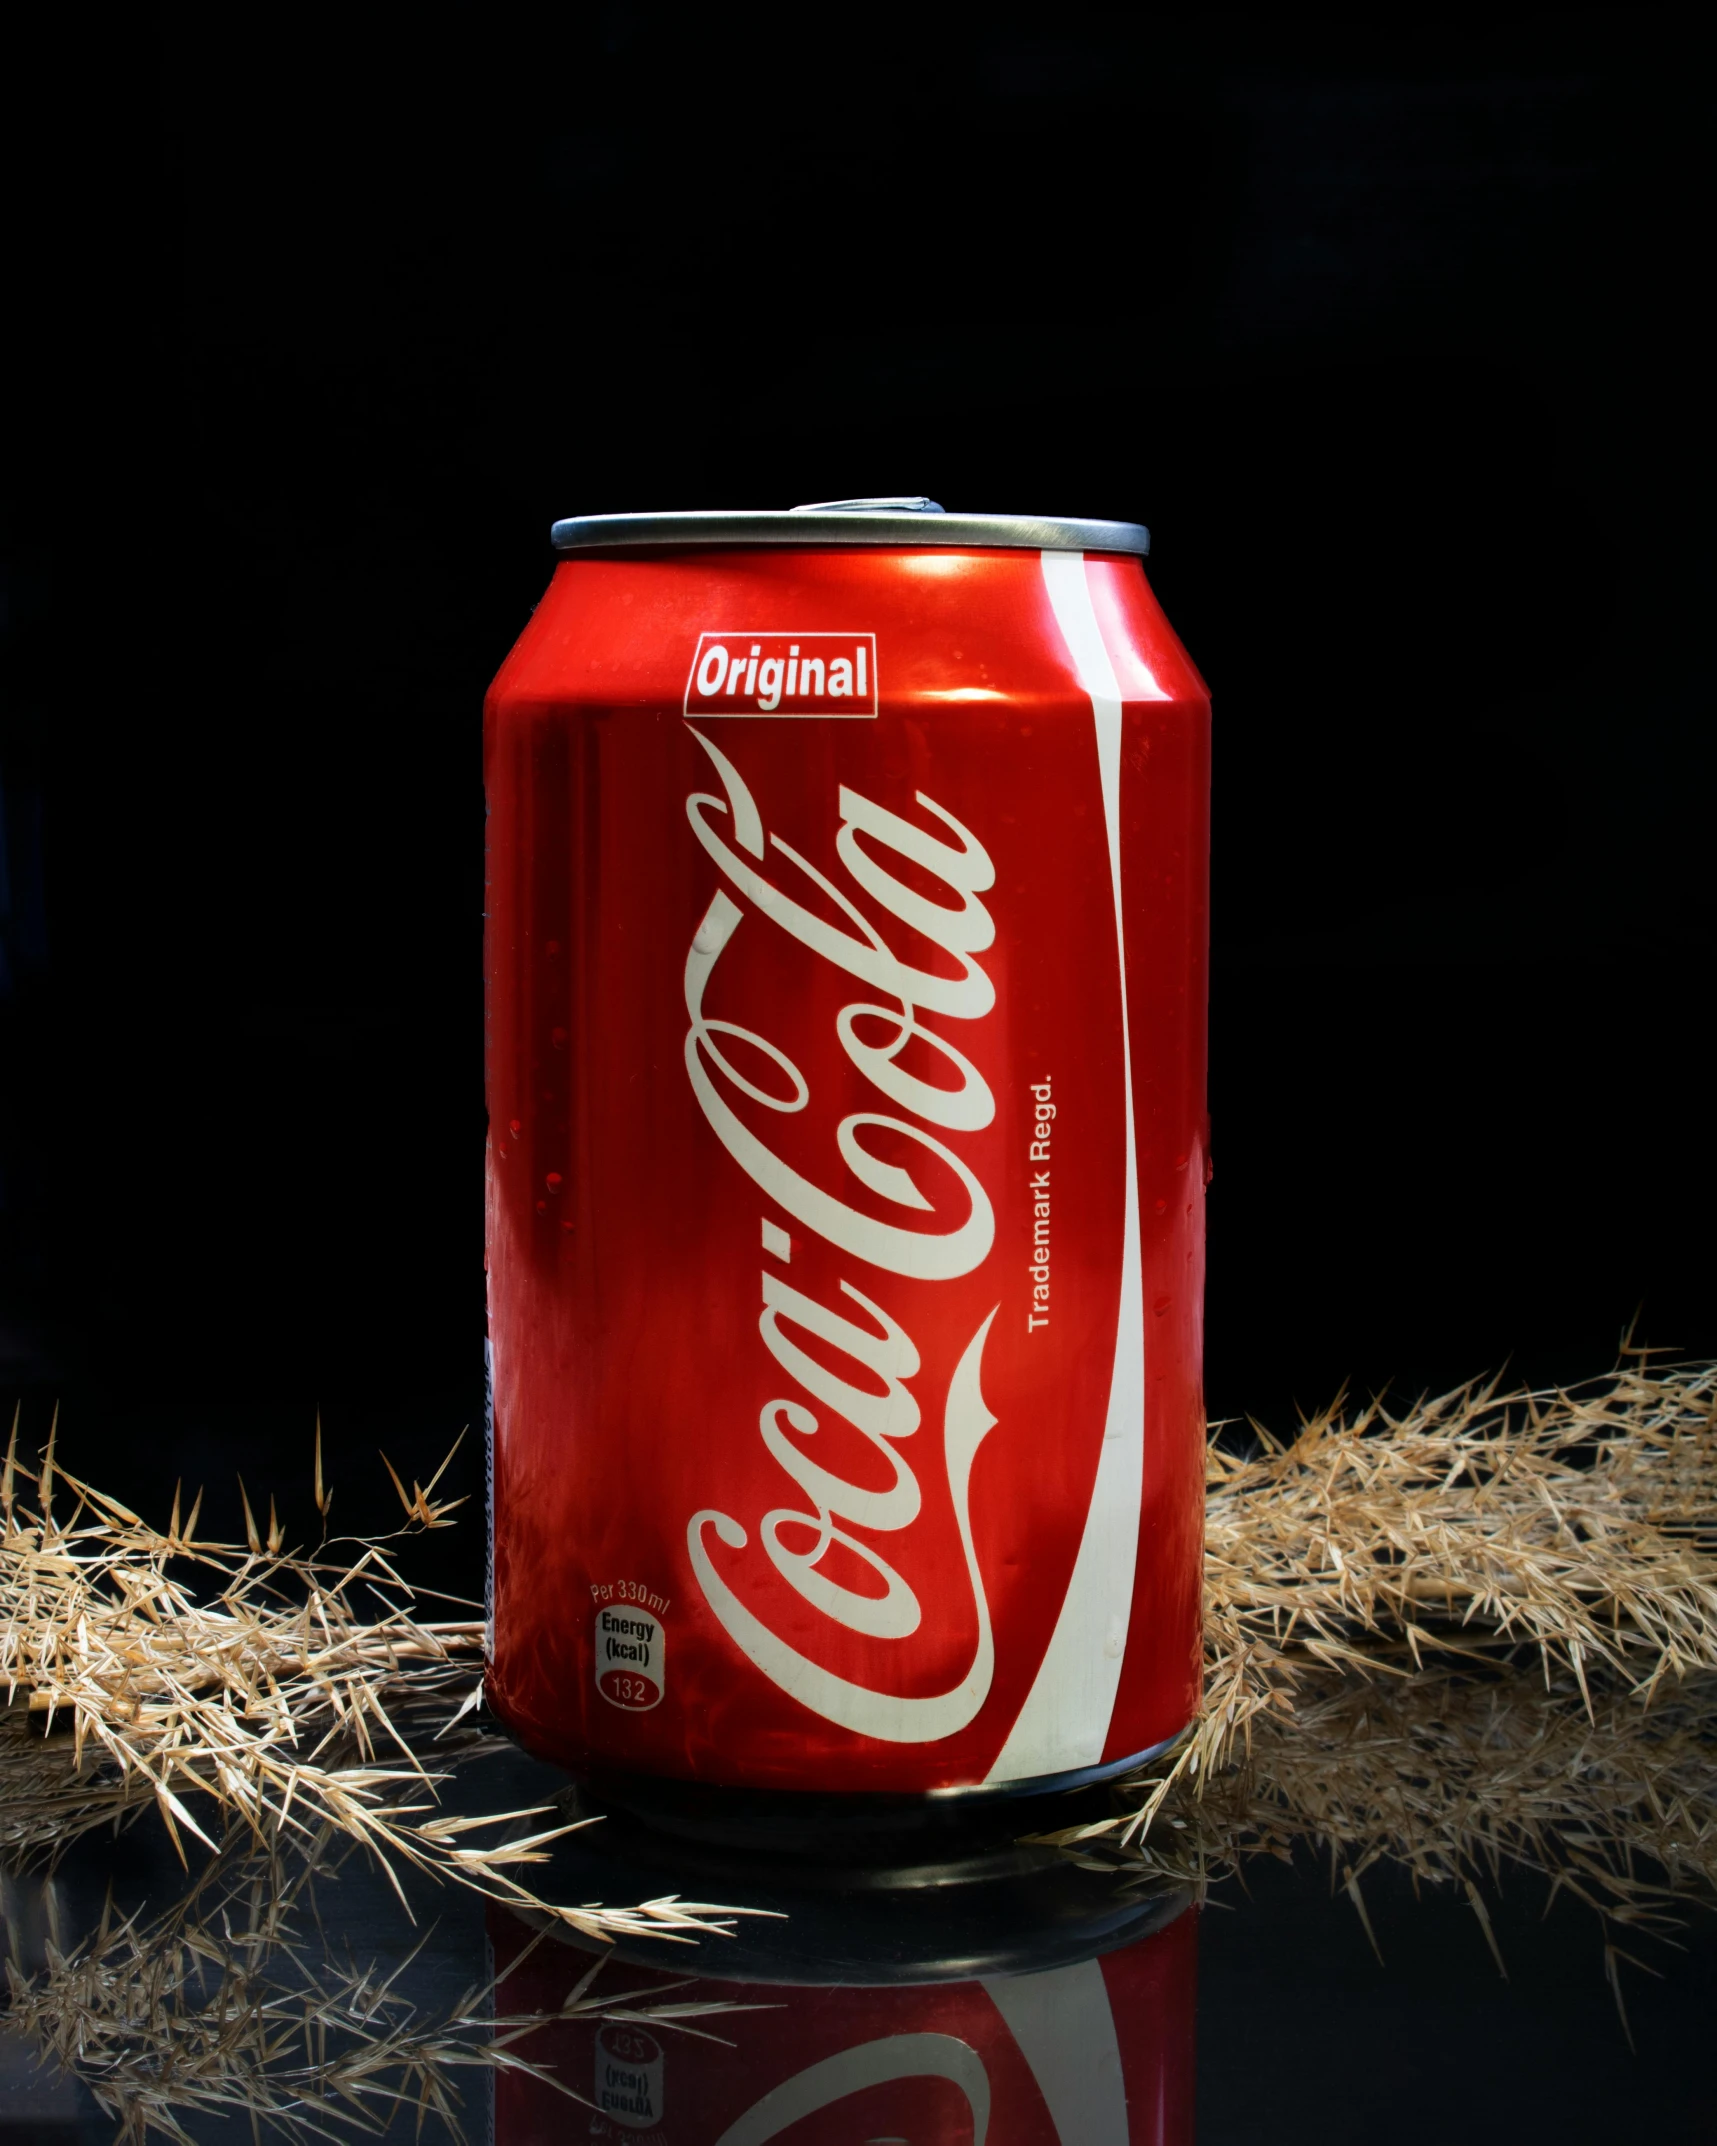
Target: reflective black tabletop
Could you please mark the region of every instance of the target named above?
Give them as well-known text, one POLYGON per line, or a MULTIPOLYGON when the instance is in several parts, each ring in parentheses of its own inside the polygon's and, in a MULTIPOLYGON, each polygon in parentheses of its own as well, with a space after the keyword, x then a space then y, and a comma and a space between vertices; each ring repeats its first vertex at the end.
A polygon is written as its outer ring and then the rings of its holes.
MULTIPOLYGON (((616 1808, 550 1844, 529 1880, 547 1902, 623 1905, 672 1894, 736 1910, 724 1934, 605 1943, 405 1870, 399 1889, 358 1851, 328 1839, 305 1855, 179 1860, 154 1816, 73 1842, 54 1870, 10 1875, 3 1884, 12 2000, 0 2047, 0 2138, 48 2142, 136 2137, 461 2137, 518 2146, 590 2138, 698 2146, 1013 2146, 1363 2138, 1385 2134, 1402 2144, 1717 2138, 1717 2090, 1707 2049, 1717 1929, 1698 1893, 1664 1903, 1643 1860, 1628 1879, 1627 1825, 1606 1841, 1572 1773, 1560 1882, 1505 1857, 1476 1884, 1423 1876, 1449 1848, 1378 1805, 1379 1852, 1357 1873, 1350 1849, 1280 1811, 1235 1855, 1233 1811, 1208 1839, 1160 1819, 1145 1856, 1106 1834, 1072 1850, 1040 1841, 909 1839, 851 1861, 744 1852, 650 1829, 616 1808)), ((555 1807, 518 1831, 592 1814, 563 1776, 506 1747, 461 1767, 443 1799, 470 1812, 555 1807)))

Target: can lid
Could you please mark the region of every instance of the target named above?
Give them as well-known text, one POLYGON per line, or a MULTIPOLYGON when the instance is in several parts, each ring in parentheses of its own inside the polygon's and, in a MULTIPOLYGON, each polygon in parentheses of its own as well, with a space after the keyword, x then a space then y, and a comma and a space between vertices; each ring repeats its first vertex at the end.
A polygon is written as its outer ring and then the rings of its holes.
POLYGON ((783 511, 721 510, 583 515, 555 521, 550 534, 556 551, 564 553, 621 548, 703 546, 728 548, 850 545, 952 548, 1009 548, 1146 555, 1150 536, 1142 525, 1105 520, 1034 516, 950 513, 928 498, 899 496, 814 503, 783 511))

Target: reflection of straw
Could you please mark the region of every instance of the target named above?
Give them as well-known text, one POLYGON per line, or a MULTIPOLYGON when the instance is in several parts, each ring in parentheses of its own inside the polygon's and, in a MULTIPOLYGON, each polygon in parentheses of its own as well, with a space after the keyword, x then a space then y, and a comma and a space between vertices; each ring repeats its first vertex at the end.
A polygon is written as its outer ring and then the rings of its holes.
POLYGON ((1345 1414, 1339 1403, 1307 1421, 1285 1447, 1254 1425, 1259 1451, 1244 1460, 1212 1447, 1207 1510, 1205 1579, 1206 1695, 1200 1719, 1123 1825, 1145 1827, 1176 1783, 1219 1775, 1267 1722, 1291 1717, 1300 1692, 1338 1669, 1394 1676, 1432 1656, 1526 1648, 1589 1695, 1597 1677, 1648 1704, 1661 1689, 1717 1662, 1717 1365, 1652 1368, 1643 1353, 1625 1352, 1617 1371, 1582 1388, 1507 1392, 1476 1382, 1392 1415, 1379 1401, 1345 1414))
POLYGON ((1183 1772, 1164 1796, 1155 1782, 1134 1783, 1132 1813, 1058 1836, 1075 1856, 1172 1882, 1202 1885, 1231 1874, 1260 1853, 1287 1860, 1297 1842, 1324 1858, 1371 1932, 1361 1881, 1378 1863, 1395 1862, 1421 1884, 1450 1886, 1469 1901, 1501 1966, 1484 1894, 1507 1866, 1539 1875, 1598 1914, 1613 1980, 1626 1933, 1664 1935, 1673 1925, 1670 1903, 1717 1890, 1717 1805, 1709 1756, 1717 1719, 1717 1678, 1701 1674, 1645 1711, 1628 1691, 1581 1690, 1565 1675, 1547 1690, 1534 1678, 1464 1669, 1393 1674, 1400 1666, 1380 1656, 1375 1676, 1350 1671, 1328 1677, 1291 1717, 1258 1723, 1246 1759, 1203 1781, 1183 1772), (1138 1790, 1157 1806, 1148 1827, 1138 1824, 1138 1790))
MULTIPOLYGON (((553 1813, 554 1806, 477 1818, 437 1813, 436 1788, 472 1734, 481 1625, 419 1621, 388 1553, 392 1538, 350 1545, 350 1560, 287 1551, 272 1500, 265 1537, 242 1490, 246 1546, 197 1541, 198 1499, 182 1523, 178 1493, 166 1535, 57 1466, 52 1435, 39 1473, 18 1461, 16 1419, 0 1479, 0 1658, 9 1704, 0 1738, 0 1848, 9 1858, 54 1852, 76 1833, 154 1803, 183 1859, 181 1827, 214 1846, 185 1797, 209 1798, 264 1848, 333 1827, 369 1850, 401 1895, 395 1858, 503 1901, 540 1908, 588 1935, 675 1934, 709 1927, 710 1908, 669 1898, 626 1909, 549 1907, 510 1872, 543 1861, 564 1824, 481 1847, 470 1835, 508 1820, 553 1813), (175 1574, 188 1566, 208 1576, 211 1600, 199 1599, 175 1574), (63 1481, 74 1499, 69 1518, 54 1515, 55 1488, 63 1481), (366 1622, 356 1605, 361 1589, 383 1613, 366 1622), (42 1733, 69 1719, 72 1735, 56 1744, 42 1733), (26 1506, 20 1483, 35 1486, 35 1506, 26 1506)), ((440 1473, 426 1486, 399 1487, 409 1534, 448 1524, 452 1505, 432 1498, 440 1473)), ((316 1504, 328 1513, 317 1432, 316 1504)))
MULTIPOLYGON (((151 2132, 192 2146, 182 2120, 224 2111, 249 2113, 255 2127, 291 2141, 381 2131, 398 2108, 436 2117, 461 2139, 459 2074, 508 2069, 525 2072, 580 2103, 585 2099, 518 2051, 518 2044, 549 2021, 540 2016, 493 2016, 490 1988, 470 1988, 452 2005, 427 2014, 410 1999, 406 1978, 415 1953, 384 1974, 374 1963, 333 1964, 318 1931, 303 1928, 305 1908, 315 1920, 314 1878, 334 1875, 353 1847, 324 1824, 300 1854, 257 1850, 247 1832, 234 1835, 168 1912, 146 1925, 104 1914, 99 1928, 74 1945, 50 1943, 44 1968, 32 1975, 10 1961, 10 2022, 48 2059, 79 2076, 126 2140, 142 2142, 151 2132)), ((684 1979, 614 1994, 594 1989, 600 1956, 552 2019, 584 2016, 698 2034, 691 2022, 735 2007, 674 1996, 684 1979)))
POLYGON ((1717 1691, 1717 1365, 1651 1367, 1627 1353, 1615 1373, 1582 1389, 1528 1393, 1472 1384, 1393 1416, 1380 1407, 1324 1411, 1284 1447, 1259 1430, 1253 1458, 1211 1454, 1206 1561, 1206 1705, 1196 1726, 1161 1764, 1122 1787, 1115 1815, 1053 1836, 1078 1855, 1123 1858, 1143 1872, 1202 1882, 1302 1839, 1325 1855, 1364 1919, 1363 1873, 1384 1859, 1464 1892, 1496 1950, 1481 1887, 1507 1863, 1537 1872, 1599 1913, 1619 2002, 1620 1935, 1666 1928, 1669 1899, 1717 1889, 1717 1798, 1709 1760, 1717 1691))

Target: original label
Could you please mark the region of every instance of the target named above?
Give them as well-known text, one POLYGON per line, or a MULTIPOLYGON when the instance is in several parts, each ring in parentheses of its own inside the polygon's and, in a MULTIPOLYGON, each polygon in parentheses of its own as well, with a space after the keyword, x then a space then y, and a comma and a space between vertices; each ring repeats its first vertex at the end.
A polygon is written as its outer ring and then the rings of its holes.
POLYGON ((751 716, 838 719, 874 719, 877 713, 876 635, 826 633, 770 634, 706 632, 700 635, 686 686, 684 714, 689 717, 751 716))

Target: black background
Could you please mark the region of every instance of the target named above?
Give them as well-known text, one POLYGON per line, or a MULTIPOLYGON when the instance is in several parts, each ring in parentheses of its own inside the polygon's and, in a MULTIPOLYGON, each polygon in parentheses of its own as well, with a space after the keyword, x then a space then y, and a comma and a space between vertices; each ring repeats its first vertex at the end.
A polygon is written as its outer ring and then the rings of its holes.
POLYGON ((951 507, 1115 515, 1153 527, 1152 582, 1214 690, 1217 712, 1209 1388, 1212 1411, 1284 1418, 1352 1383, 1404 1393, 1501 1365, 1564 1380, 1602 1369, 1630 1318, 1653 1344, 1717 1352, 1713 1265, 1710 487, 1706 342, 1709 79, 1687 12, 1479 13, 1408 30, 1293 10, 847 11, 783 33, 635 8, 566 10, 555 29, 492 12, 366 31, 284 15, 39 28, 10 66, 9 675, 0 735, 0 1370, 39 1437, 59 1396, 65 1459, 158 1507, 174 1473, 210 1478, 216 1520, 233 1525, 232 1470, 277 1488, 300 1526, 314 1409, 352 1520, 378 1515, 376 1444, 420 1474, 481 1409, 480 697, 551 571, 547 523, 563 512, 926 491, 951 507))

